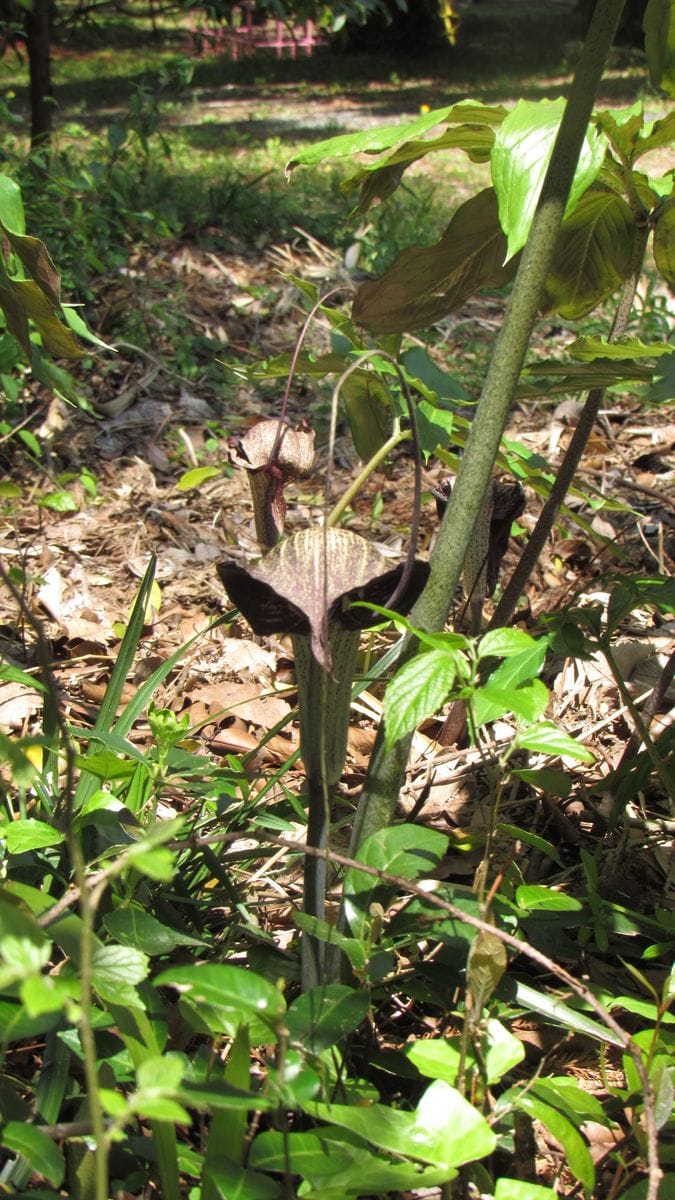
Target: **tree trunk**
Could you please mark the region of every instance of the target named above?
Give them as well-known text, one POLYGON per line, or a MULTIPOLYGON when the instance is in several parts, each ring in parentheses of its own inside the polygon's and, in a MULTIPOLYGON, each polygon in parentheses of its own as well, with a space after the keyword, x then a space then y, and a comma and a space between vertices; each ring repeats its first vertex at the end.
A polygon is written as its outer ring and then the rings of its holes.
POLYGON ((31 148, 35 149, 47 142, 51 134, 53 113, 50 46, 51 39, 50 28, 50 0, 35 0, 26 15, 26 29, 30 79, 31 121, 31 148))

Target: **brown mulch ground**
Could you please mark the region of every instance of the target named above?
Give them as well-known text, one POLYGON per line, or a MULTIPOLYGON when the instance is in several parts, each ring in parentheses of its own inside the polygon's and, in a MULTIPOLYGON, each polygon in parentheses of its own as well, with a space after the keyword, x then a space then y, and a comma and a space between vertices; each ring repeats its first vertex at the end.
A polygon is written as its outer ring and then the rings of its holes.
MULTIPOLYGON (((208 450, 214 424, 231 436, 278 411, 278 394, 224 382, 221 395, 176 377, 162 343, 155 358, 122 345, 113 367, 94 367, 93 392, 99 416, 76 412, 43 394, 36 399, 41 411, 40 436, 49 453, 49 473, 91 471, 97 480, 98 496, 90 499, 76 479, 68 486, 80 508, 61 514, 38 505, 44 478, 25 479, 22 506, 8 508, 0 539, 4 562, 26 572, 26 600, 46 624, 59 682, 70 717, 79 726, 94 720, 119 643, 119 633, 151 554, 155 553, 162 603, 149 619, 131 688, 227 605, 214 568, 222 557, 256 554, 247 483, 227 466, 227 438, 208 450), (223 473, 187 493, 176 489, 179 477, 191 466, 216 463, 223 473)), ((651 412, 629 398, 606 407, 588 449, 581 481, 626 504, 625 512, 593 513, 585 503, 571 500, 600 540, 566 522, 556 530, 527 590, 531 623, 582 596, 603 597, 602 573, 615 562, 615 545, 631 569, 648 573, 672 567, 675 508, 672 498, 675 428, 667 412, 651 412)), ((242 356, 254 345, 257 357, 289 349, 303 320, 294 289, 278 277, 279 265, 310 278, 329 277, 341 268, 330 251, 299 237, 295 244, 272 249, 254 260, 177 243, 143 260, 102 297, 103 305, 127 304, 140 276, 181 286, 186 319, 197 330, 224 343, 224 358, 242 356)), ((194 645, 157 699, 199 724, 204 745, 215 754, 254 752, 263 734, 291 711, 289 647, 277 642, 259 645, 239 620, 231 628, 214 631, 194 645)), ((553 692, 552 713, 610 769, 620 759, 629 731, 625 711, 602 663, 562 662, 547 681, 553 692)), ((419 735, 407 807, 447 822, 455 808, 459 818, 477 787, 471 751, 441 751, 434 741, 438 721, 419 735)), ((413 497, 410 459, 402 454, 383 475, 372 477, 349 517, 349 525, 396 555, 403 553, 413 497)), ((559 406, 533 401, 517 406, 507 435, 556 465, 564 452, 578 409, 567 400, 559 406)), ((672 629, 656 628, 646 613, 624 648, 627 678, 635 671, 634 693, 644 695, 672 646, 672 629)), ((294 528, 321 517, 326 444, 320 437, 315 469, 289 494, 291 523, 294 528)), ((500 313, 479 299, 440 332, 447 358, 460 354, 468 326, 487 340, 493 337, 500 313)), ((356 711, 348 783, 355 789, 364 775, 380 700, 367 695, 356 711)), ((6 684, 0 692, 0 722, 15 734, 31 729, 38 715, 38 697, 6 684)), ((31 665, 30 641, 7 594, 0 604, 5 653, 20 665, 31 665)), ((296 743, 292 725, 263 750, 258 766, 278 765, 296 743)), ((291 419, 302 419, 317 408, 317 395, 300 379, 292 390, 291 419)), ((339 441, 336 486, 351 477, 357 462, 347 435, 339 441)), ((434 504, 424 505, 422 554, 427 552, 436 524, 434 504)), ((525 531, 534 524, 541 501, 531 494, 521 524, 525 531)), ((425 471, 425 487, 432 487, 446 471, 432 460, 425 471)), ((503 570, 507 576, 517 560, 518 545, 513 541, 503 570)), ((319 326, 313 340, 320 345, 326 334, 319 326)), ((509 737, 508 723, 497 735, 509 737)))

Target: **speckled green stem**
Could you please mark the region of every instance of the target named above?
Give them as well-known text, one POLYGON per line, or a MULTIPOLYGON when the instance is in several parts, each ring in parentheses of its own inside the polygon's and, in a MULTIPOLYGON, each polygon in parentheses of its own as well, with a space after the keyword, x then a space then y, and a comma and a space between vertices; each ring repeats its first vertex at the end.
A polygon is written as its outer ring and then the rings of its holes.
MULTIPOLYGON (((430 578, 412 614, 413 623, 430 632, 442 629, 447 619, 473 531, 483 503, 508 417, 534 324, 580 152, 607 57, 625 0, 597 0, 526 246, 524 250, 501 331, 497 341, 456 482, 443 519, 432 557, 430 578)), ((411 738, 402 739, 388 752, 380 729, 354 826, 350 853, 354 856, 365 836, 390 824, 405 774, 411 738)), ((409 641, 403 652, 403 658, 411 656, 415 645, 409 641)))
MULTIPOLYGON (((312 653, 309 635, 292 635, 298 690, 301 752, 307 777, 309 801, 307 844, 319 849, 328 849, 332 801, 345 764, 349 726, 351 696, 359 639, 359 631, 344 630, 337 622, 329 625, 329 645, 333 671, 328 674, 312 653)), ((304 871, 304 911, 313 917, 324 919, 327 870, 326 859, 306 855, 304 871)), ((303 992, 325 981, 325 944, 308 934, 303 934, 301 958, 303 992)))

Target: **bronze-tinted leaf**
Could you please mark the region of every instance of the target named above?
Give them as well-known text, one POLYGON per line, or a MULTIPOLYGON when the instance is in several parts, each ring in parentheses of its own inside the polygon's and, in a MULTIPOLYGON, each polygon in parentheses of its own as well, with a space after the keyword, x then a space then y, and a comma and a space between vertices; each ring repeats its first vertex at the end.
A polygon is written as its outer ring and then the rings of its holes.
POLYGON ((593 187, 586 192, 562 226, 556 245, 553 265, 546 281, 543 311, 557 311, 565 319, 575 320, 585 315, 615 291, 628 276, 637 229, 630 210, 623 197, 599 187, 593 187))
POLYGON ((453 217, 442 239, 431 247, 412 247, 405 250, 380 279, 363 283, 356 296, 352 311, 353 320, 375 333, 400 333, 430 325, 454 310, 483 287, 502 287, 513 277, 518 263, 515 259, 503 266, 508 244, 499 224, 495 191, 489 187, 462 204, 453 217))

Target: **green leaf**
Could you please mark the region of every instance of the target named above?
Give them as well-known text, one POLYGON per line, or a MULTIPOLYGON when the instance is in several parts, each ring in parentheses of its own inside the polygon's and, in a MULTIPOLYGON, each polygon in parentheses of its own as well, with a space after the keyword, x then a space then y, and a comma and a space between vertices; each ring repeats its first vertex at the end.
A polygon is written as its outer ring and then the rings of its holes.
POLYGON ((457 673, 454 653, 444 650, 430 650, 418 654, 395 674, 387 688, 384 703, 385 739, 389 748, 400 738, 414 730, 421 721, 435 714, 447 698, 457 673))
POLYGON ((457 1037, 452 1039, 426 1039, 408 1043, 404 1048, 405 1055, 426 1078, 443 1080, 452 1087, 456 1086, 462 1060, 461 1039, 457 1037))
MULTIPOLYGON (((548 638, 542 638, 536 640, 529 638, 529 646, 508 656, 489 676, 487 682, 500 689, 516 688, 520 685, 533 679, 538 675, 544 662, 548 647, 548 638)), ((478 646, 482 657, 484 638, 478 646)))
POLYGON ((233 1037, 241 1023, 249 1023, 254 1020, 264 1023, 268 1028, 275 1029, 285 1014, 285 1005, 283 997, 276 987, 261 976, 249 970, 227 964, 203 964, 170 968, 162 972, 154 981, 159 986, 174 986, 198 1006, 202 1004, 210 1005, 222 1021, 221 1032, 230 1032, 233 1037))
POLYGON ((223 1157, 213 1159, 203 1171, 203 1186, 211 1184, 217 1189, 217 1195, 223 1200, 280 1200, 284 1194, 281 1184, 264 1174, 243 1167, 223 1157))
MULTIPOLYGON (((437 831, 408 824, 382 829, 370 835, 359 849, 358 860, 365 865, 410 880, 415 880, 428 875, 437 867, 447 849, 448 838, 437 831)), ((354 935, 362 938, 370 923, 370 906, 376 902, 386 907, 389 897, 396 894, 396 885, 350 868, 345 877, 343 893, 345 914, 354 935)))
POLYGON ((21 191, 17 183, 6 175, 0 175, 0 220, 6 231, 20 235, 25 234, 25 219, 21 191))
POLYGON ((334 1127, 323 1127, 314 1131, 287 1134, 268 1130, 256 1138, 251 1149, 250 1162, 252 1166, 268 1172, 292 1173, 305 1179, 311 1189, 303 1188, 301 1194, 333 1200, 342 1200, 346 1197, 361 1197, 365 1194, 389 1195, 437 1186, 453 1177, 455 1172, 442 1166, 422 1167, 418 1162, 394 1161, 376 1153, 359 1137, 334 1127))
POLYGON ((403 353, 400 359, 400 363, 413 386, 422 387, 425 391, 427 399, 471 402, 472 398, 458 379, 444 371, 432 360, 425 348, 416 345, 403 353))
POLYGON ((445 446, 451 439, 455 423, 455 414, 452 412, 423 400, 419 404, 417 410, 417 421, 419 442, 422 453, 428 457, 440 445, 445 446))
MULTIPOLYGON (((653 247, 655 264, 661 275, 671 288, 675 288, 675 198, 665 202, 663 209, 659 212, 654 231, 653 247)), ((663 347, 668 349, 672 351, 672 347, 663 347)))
POLYGON ((637 227, 626 201, 616 194, 597 187, 589 189, 563 223, 557 240, 552 266, 546 282, 542 307, 545 312, 557 312, 567 320, 576 320, 585 315, 616 291, 626 279, 630 269, 637 232, 637 227))
POLYGON ((494 993, 507 967, 507 952, 503 941, 494 934, 482 930, 477 933, 472 942, 467 963, 467 982, 473 1010, 480 1013, 494 993))
POLYGON ((368 993, 339 984, 328 984, 313 988, 299 996, 289 1008, 286 1017, 286 1024, 291 1040, 299 1043, 311 1053, 319 1054, 334 1045, 356 1029, 368 1014, 370 1005, 368 993))
POLYGON ((598 126, 607 137, 611 147, 615 150, 619 158, 628 163, 632 163, 638 155, 638 148, 644 129, 644 114, 642 102, 638 101, 627 109, 603 110, 595 114, 595 120, 598 126))
POLYGON ((500 994, 507 997, 527 1010, 537 1013, 556 1024, 566 1029, 581 1033, 596 1039, 603 1043, 608 1043, 623 1048, 623 1043, 608 1027, 584 1013, 576 1010, 555 997, 520 981, 514 981, 508 975, 501 985, 500 994))
POLYGON ((182 491, 198 488, 207 480, 221 475, 221 470, 213 466, 205 466, 191 469, 187 471, 181 476, 176 485, 177 490, 182 491))
POLYGON ((135 948, 152 957, 167 955, 179 945, 191 945, 195 946, 203 944, 197 939, 177 931, 163 924, 138 905, 132 904, 127 907, 121 907, 106 915, 103 923, 108 932, 120 943, 135 948))
POLYGON ((65 835, 45 822, 32 818, 24 818, 7 825, 2 831, 2 836, 6 842, 9 853, 13 854, 60 844, 65 840, 65 835))
POLYGON ((354 133, 342 134, 311 145, 290 160, 286 167, 287 174, 300 165, 310 166, 319 164, 327 158, 348 157, 361 153, 378 154, 400 143, 420 136, 430 129, 448 119, 459 106, 452 105, 423 114, 412 122, 383 126, 354 133))
POLYGON ((527 681, 516 687, 500 688, 494 685, 491 679, 484 686, 477 689, 471 700, 474 721, 478 729, 507 713, 512 713, 520 720, 531 723, 539 719, 545 712, 549 702, 549 694, 544 684, 538 679, 527 681))
POLYGON ((524 1060, 525 1054, 525 1048, 522 1041, 514 1036, 502 1023, 493 1018, 489 1018, 486 1024, 483 1052, 487 1085, 493 1085, 501 1081, 506 1074, 524 1060))
POLYGON ((531 1183, 502 1177, 496 1182, 494 1200, 556 1200, 557 1193, 553 1189, 531 1183))
POLYGON ((644 344, 639 338, 632 337, 627 335, 619 338, 610 343, 600 337, 582 336, 567 346, 567 351, 572 357, 581 361, 593 361, 599 359, 624 359, 628 358, 637 359, 643 357, 650 358, 674 354, 673 346, 665 343, 644 344))
MULTIPOLYGON (((533 832, 510 824, 499 822, 496 827, 496 832, 504 834, 535 848, 562 867, 564 865, 555 847, 548 840, 533 832)), ((522 777, 523 772, 514 772, 518 777, 522 777)), ((531 774, 539 774, 539 772, 531 772, 531 774)))
POLYGON ((572 1078, 566 1076, 546 1078, 540 1078, 532 1083, 534 1092, 546 1102, 566 1113, 574 1124, 582 1124, 591 1120, 606 1126, 611 1125, 612 1120, 599 1100, 575 1082, 572 1078))
POLYGON ((671 0, 649 0, 643 22, 645 33, 645 48, 652 85, 675 97, 675 7, 671 0))
POLYGON ((525 653, 532 654, 537 646, 535 640, 525 632, 516 628, 499 628, 488 632, 479 640, 478 649, 479 658, 494 657, 508 657, 525 653))
POLYGON ((453 216, 442 239, 431 247, 408 247, 379 279, 363 283, 354 299, 352 319, 376 334, 411 331, 432 324, 460 306, 483 287, 504 287, 515 274, 515 264, 504 265, 506 242, 498 220, 496 198, 493 189, 488 188, 463 203, 453 216))
POLYGON ((293 915, 294 924, 302 931, 309 933, 320 941, 326 942, 339 948, 346 957, 356 972, 362 972, 366 966, 367 958, 367 950, 362 941, 356 938, 347 936, 337 931, 334 925, 297 910, 293 915))
POLYGON ((38 501, 39 506, 54 511, 62 513, 78 511, 78 505, 71 493, 64 489, 43 495, 38 501))
POLYGON ((397 188, 407 167, 432 153, 442 152, 452 149, 462 149, 473 162, 487 162, 490 156, 494 142, 493 126, 499 124, 506 112, 501 106, 491 109, 466 101, 461 103, 469 106, 462 114, 464 119, 476 117, 476 123, 453 126, 434 139, 415 139, 405 142, 386 157, 371 165, 367 164, 341 185, 341 190, 348 194, 359 188, 360 193, 355 212, 364 213, 375 203, 385 201, 397 188))
POLYGON ((531 1092, 518 1094, 514 1098, 517 1105, 536 1120, 540 1121, 562 1146, 566 1156, 566 1165, 589 1192, 593 1190, 595 1183, 595 1169, 586 1143, 574 1125, 557 1109, 543 1102, 531 1092))
POLYGON ((309 1115, 349 1130, 381 1149, 406 1156, 448 1170, 491 1154, 496 1144, 496 1137, 484 1117, 453 1088, 441 1080, 436 1080, 425 1091, 415 1111, 407 1112, 377 1104, 362 1108, 338 1104, 311 1103, 305 1106, 309 1115))
MULTIPOLYGON (((497 130, 491 159, 493 183, 498 197, 500 223, 508 241, 507 259, 511 258, 525 245, 566 103, 559 99, 534 102, 520 99, 497 130)), ((589 128, 579 157, 566 211, 570 213, 598 174, 603 162, 607 143, 604 136, 589 128)))
POLYGON ((96 948, 92 959, 93 985, 102 998, 113 1003, 141 1004, 133 988, 148 977, 149 960, 147 955, 136 949, 114 944, 107 944, 96 948))
POLYGON ((635 158, 656 149, 663 147, 669 147, 675 139, 675 111, 671 110, 662 118, 646 124, 643 134, 641 135, 635 158))
POLYGON ((87 341, 103 349, 110 350, 114 350, 113 346, 105 342, 91 331, 77 309, 71 305, 63 304, 62 309, 67 324, 80 339, 87 341))
POLYGON ((523 909, 545 911, 582 911, 583 905, 578 899, 563 892, 557 892, 543 885, 521 885, 516 890, 515 896, 517 904, 523 909))
POLYGON ((0 1128, 0 1142, 9 1150, 21 1155, 29 1164, 32 1171, 44 1176, 47 1181, 56 1187, 61 1187, 65 1174, 65 1163, 62 1152, 58 1145, 36 1126, 20 1122, 9 1122, 0 1128))
POLYGON ((357 454, 366 462, 377 453, 384 444, 392 430, 393 411, 389 392, 385 384, 373 372, 356 370, 342 383, 341 394, 357 454))
POLYGON ((593 755, 563 730, 559 728, 551 722, 542 722, 529 729, 516 732, 515 743, 518 747, 552 755, 576 758, 580 761, 590 762, 594 761, 593 755))

